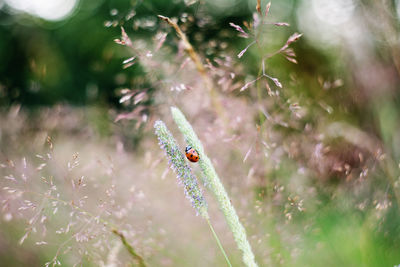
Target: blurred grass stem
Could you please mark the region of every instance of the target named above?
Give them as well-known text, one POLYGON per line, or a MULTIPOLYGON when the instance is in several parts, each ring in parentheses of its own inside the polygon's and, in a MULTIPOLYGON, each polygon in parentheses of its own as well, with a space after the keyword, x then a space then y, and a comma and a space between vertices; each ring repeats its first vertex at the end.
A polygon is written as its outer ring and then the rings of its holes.
POLYGON ((131 256, 138 262, 138 266, 142 267, 146 267, 146 265, 143 259, 140 255, 136 253, 134 249, 127 241, 125 237, 121 232, 116 229, 113 229, 112 232, 116 235, 120 237, 122 243, 128 251, 131 256))
POLYGON ((185 34, 176 23, 169 18, 161 15, 158 15, 159 18, 165 21, 171 26, 173 27, 179 37, 182 41, 185 50, 188 54, 191 59, 195 64, 197 70, 201 75, 205 83, 208 90, 212 91, 212 85, 211 81, 208 76, 204 66, 199 56, 195 51, 193 47, 188 40, 185 34))
POLYGON ((217 243, 220 249, 223 254, 228 265, 228 266, 232 267, 232 266, 227 255, 224 250, 221 243, 220 242, 220 241, 209 219, 206 219, 207 222, 210 228, 217 243))
POLYGON ((165 21, 174 28, 179 38, 181 39, 184 46, 185 50, 195 65, 197 70, 202 78, 206 87, 210 93, 210 98, 212 103, 215 108, 217 113, 222 117, 225 123, 228 122, 223 108, 220 102, 218 93, 213 89, 213 84, 199 56, 192 46, 184 32, 180 28, 177 24, 169 18, 161 15, 158 15, 159 18, 165 21))

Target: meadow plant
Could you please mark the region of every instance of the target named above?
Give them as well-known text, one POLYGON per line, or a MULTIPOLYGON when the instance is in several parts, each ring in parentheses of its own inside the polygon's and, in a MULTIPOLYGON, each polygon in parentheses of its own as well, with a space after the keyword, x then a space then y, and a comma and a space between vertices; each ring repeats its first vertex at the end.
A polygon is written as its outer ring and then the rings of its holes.
MULTIPOLYGON (((224 10, 225 27, 217 22, 211 1, 184 1, 166 3, 180 8, 160 9, 157 5, 168 1, 135 1, 126 15, 114 8, 105 27, 119 27, 122 35, 113 42, 125 47, 127 51, 104 50, 104 58, 92 66, 100 72, 113 55, 120 58, 121 72, 115 75, 116 94, 119 98, 119 109, 103 108, 103 125, 110 129, 105 139, 97 139, 96 118, 87 116, 91 109, 56 107, 41 110, 37 116, 27 115, 19 105, 12 106, 8 112, 0 113, 0 207, 2 212, 0 248, 6 247, 27 265, 108 266, 124 266, 131 263, 140 266, 187 266, 194 257, 205 258, 213 266, 214 245, 199 249, 201 242, 214 242, 190 223, 182 222, 181 216, 171 216, 170 209, 184 216, 178 195, 170 192, 169 167, 162 166, 163 159, 152 134, 154 118, 162 117, 164 107, 178 106, 187 112, 186 116, 176 107, 171 108, 172 116, 187 143, 199 152, 199 181, 183 155, 183 151, 162 120, 154 124, 159 143, 198 216, 189 216, 193 223, 206 221, 227 264, 231 264, 213 228, 201 181, 215 197, 246 266, 257 266, 254 253, 261 266, 304 266, 325 264, 356 266, 393 266, 398 264, 400 187, 398 111, 392 97, 398 86, 397 72, 387 61, 400 61, 382 45, 370 60, 365 48, 375 42, 363 42, 363 46, 344 46, 340 65, 353 59, 352 67, 327 74, 327 57, 315 53, 313 43, 305 42, 301 45, 304 66, 292 69, 285 64, 298 63, 292 45, 303 35, 299 33, 275 34, 274 29, 288 27, 288 22, 271 22, 271 2, 264 5, 258 0, 254 11, 242 22, 244 11, 224 10), (238 50, 234 30, 245 42, 238 50), (224 170, 226 185, 222 184, 216 170, 224 170), (186 234, 183 241, 175 232, 178 224, 180 232, 186 234), (33 252, 38 255, 34 263, 26 256, 33 252), (131 39, 132 29, 139 33, 131 39), (236 198, 230 200, 226 190, 236 198)), ((363 21, 393 41, 394 31, 381 28, 389 26, 373 20, 384 18, 388 14, 386 7, 381 12, 371 12, 363 21)), ((294 15, 297 4, 288 5, 289 1, 276 1, 277 14, 294 15)), ((369 4, 376 11, 380 9, 378 1, 357 6, 365 13, 369 4)), ((359 27, 368 32, 371 27, 359 27)), ((0 96, 5 87, 0 84, 0 96)), ((391 19, 397 24, 394 12, 391 19)))
MULTIPOLYGON (((261 74, 257 78, 248 82, 240 88, 240 92, 248 89, 253 84, 263 78, 270 79, 277 87, 282 88, 281 82, 276 78, 271 76, 266 73, 266 60, 276 55, 281 54, 290 62, 297 64, 296 55, 293 49, 288 47, 293 43, 297 41, 303 34, 296 33, 292 34, 281 48, 271 53, 265 53, 263 50, 262 37, 264 25, 284 26, 286 27, 291 26, 285 22, 267 22, 266 20, 271 7, 271 1, 266 6, 264 12, 262 12, 260 0, 258 0, 256 7, 257 13, 253 14, 253 23, 244 23, 248 31, 247 32, 240 26, 230 22, 229 25, 239 32, 239 37, 253 39, 243 50, 241 50, 237 56, 239 59, 242 58, 249 48, 256 44, 258 53, 261 57, 261 68, 260 66, 261 74)), ((275 95, 267 81, 266 83, 266 87, 270 96, 275 95)))
POLYGON ((221 251, 223 254, 228 265, 232 266, 211 224, 207 209, 207 204, 204 198, 201 190, 198 184, 197 179, 188 165, 176 141, 165 125, 162 121, 156 121, 154 125, 155 131, 159 141, 159 144, 166 153, 170 165, 177 175, 179 180, 179 183, 183 185, 186 197, 189 199, 196 212, 202 216, 207 222, 221 251))
MULTIPOLYGON (((132 207, 128 202, 126 206, 118 204, 114 165, 99 158, 93 160, 88 160, 87 154, 75 152, 68 154, 65 144, 61 150, 50 136, 32 135, 28 142, 21 140, 21 134, 31 127, 31 122, 25 121, 23 112, 17 111, 20 115, 8 121, 9 129, 3 132, 3 138, 10 136, 16 136, 18 143, 26 149, 23 157, 19 158, 12 156, 16 146, 11 141, 3 152, 8 154, 7 161, 0 161, 0 172, 3 177, 0 181, 1 190, 0 199, 4 221, 23 221, 26 229, 20 235, 18 244, 22 250, 27 243, 33 243, 51 252, 43 266, 57 266, 62 264, 73 266, 84 265, 88 259, 99 266, 111 261, 115 264, 122 264, 125 260, 141 267, 146 267, 145 259, 136 249, 137 244, 132 243, 132 237, 135 232, 130 225, 121 222, 132 207), (132 259, 123 259, 120 248, 125 248, 132 259), (70 159, 64 161, 67 153, 70 159), (32 139, 41 141, 31 143, 32 139), (45 144, 43 148, 42 141, 44 137, 45 144)), ((57 126, 64 131, 70 126, 68 120, 60 120, 60 114, 54 110, 50 116, 44 112, 45 122, 51 124, 58 122, 64 126, 57 126)), ((79 116, 68 113, 69 118, 76 122, 80 122, 79 116)), ((117 181, 122 183, 122 178, 117 181)))
POLYGON ((244 228, 240 221, 226 191, 213 166, 210 160, 205 153, 203 146, 192 127, 183 114, 178 108, 172 106, 171 111, 174 120, 184 137, 187 144, 191 146, 196 150, 197 150, 200 156, 199 164, 203 173, 203 176, 206 187, 210 189, 218 202, 220 208, 223 213, 228 224, 232 232, 238 247, 243 252, 243 262, 248 266, 257 266, 251 247, 247 239, 246 233, 244 228))
POLYGON ((206 219, 210 219, 207 210, 207 204, 204 198, 196 178, 193 173, 191 169, 188 165, 178 145, 170 132, 162 121, 156 121, 154 125, 155 131, 159 141, 159 144, 163 150, 164 150, 169 161, 170 166, 174 170, 178 177, 179 183, 183 185, 186 197, 187 197, 198 214, 199 214, 206 219))

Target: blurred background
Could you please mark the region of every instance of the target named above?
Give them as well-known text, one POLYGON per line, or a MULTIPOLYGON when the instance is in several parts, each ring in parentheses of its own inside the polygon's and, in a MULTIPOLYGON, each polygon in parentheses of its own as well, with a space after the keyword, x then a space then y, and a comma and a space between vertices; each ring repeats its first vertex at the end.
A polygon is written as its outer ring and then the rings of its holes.
MULTIPOLYGON (((183 150, 186 145, 171 117, 169 107, 176 106, 182 110, 195 129, 215 167, 245 227, 259 266, 400 266, 400 119, 400 0, 329 0, 273 1, 266 16, 267 1, 261 1, 261 13, 256 12, 257 0, 51 0, 0 0, 0 253, 0 262, 7 266, 135 266, 119 238, 111 233, 108 224, 120 230, 149 266, 224 266, 225 262, 205 222, 197 216, 184 195, 154 135, 153 126, 155 120, 162 119, 174 134, 183 150), (201 73, 185 52, 183 44, 171 26, 156 16, 165 15, 176 21, 200 57, 205 69, 201 73), (296 33, 303 34, 296 42, 289 40, 296 33), (230 23, 240 26, 244 34, 237 30, 230 23)), ((204 188, 212 222, 234 266, 241 266, 241 255, 212 195, 204 188)), ((199 166, 192 164, 194 172, 201 178, 199 166)))

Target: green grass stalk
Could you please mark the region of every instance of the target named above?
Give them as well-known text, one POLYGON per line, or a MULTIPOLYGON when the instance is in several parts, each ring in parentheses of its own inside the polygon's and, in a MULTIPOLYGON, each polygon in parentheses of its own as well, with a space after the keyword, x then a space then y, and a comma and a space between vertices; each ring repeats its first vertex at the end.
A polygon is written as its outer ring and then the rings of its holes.
POLYGON ((210 228, 210 230, 211 230, 216 241, 218 246, 223 254, 226 261, 229 267, 233 267, 232 266, 227 255, 224 250, 220 241, 211 223, 209 219, 206 219, 207 222, 210 228))
POLYGON ((166 126, 162 121, 156 121, 154 125, 156 135, 157 135, 161 148, 165 151, 170 164, 177 175, 179 182, 183 184, 186 197, 191 201, 192 205, 198 214, 200 214, 207 222, 216 241, 219 248, 224 256, 228 266, 233 267, 232 266, 210 222, 207 208, 207 204, 204 198, 201 190, 197 182, 196 176, 194 175, 183 154, 175 139, 166 126))
POLYGON ((136 252, 134 248, 130 245, 123 234, 119 231, 115 229, 113 229, 112 232, 120 238, 122 243, 128 251, 131 256, 138 262, 138 266, 141 267, 146 267, 146 265, 143 258, 137 253, 136 252))
POLYGON ((211 190, 216 198, 230 228, 238 247, 242 252, 242 259, 246 266, 253 267, 259 266, 255 263, 255 258, 250 245, 247 239, 246 233, 244 228, 240 221, 224 187, 219 178, 210 160, 205 153, 203 146, 192 127, 183 114, 177 107, 171 107, 172 116, 179 129, 184 136, 187 144, 193 147, 200 155, 199 165, 204 175, 204 179, 207 187, 211 190))

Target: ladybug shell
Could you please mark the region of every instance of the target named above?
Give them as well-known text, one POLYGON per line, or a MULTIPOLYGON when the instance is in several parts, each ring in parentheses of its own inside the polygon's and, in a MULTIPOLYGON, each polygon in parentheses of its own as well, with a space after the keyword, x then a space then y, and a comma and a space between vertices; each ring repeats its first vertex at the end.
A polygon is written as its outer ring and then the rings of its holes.
POLYGON ((185 153, 188 160, 192 162, 197 162, 199 159, 199 155, 197 151, 190 146, 187 146, 185 150, 185 153))

